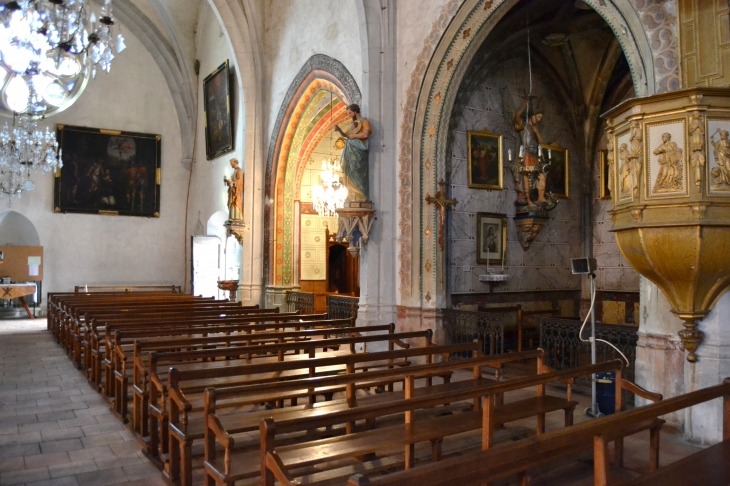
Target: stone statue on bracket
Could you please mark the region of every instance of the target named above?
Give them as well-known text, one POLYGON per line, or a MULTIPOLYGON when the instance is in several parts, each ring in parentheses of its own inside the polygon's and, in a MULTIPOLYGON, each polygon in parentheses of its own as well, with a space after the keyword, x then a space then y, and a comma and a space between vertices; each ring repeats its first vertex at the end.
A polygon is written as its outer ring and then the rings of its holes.
POLYGON ((353 203, 369 202, 369 171, 368 162, 369 148, 368 139, 372 132, 369 121, 362 117, 359 105, 352 104, 347 107, 347 112, 352 121, 347 132, 343 131, 339 126, 335 125, 334 129, 343 136, 346 140, 340 163, 345 176, 346 186, 348 190, 348 202, 353 203))
POLYGON ((239 165, 239 161, 235 158, 230 159, 230 165, 234 170, 230 179, 224 176, 223 180, 225 185, 228 187, 228 197, 227 204, 229 211, 229 220, 234 221, 239 221, 243 219, 243 185, 244 181, 243 172, 239 165))

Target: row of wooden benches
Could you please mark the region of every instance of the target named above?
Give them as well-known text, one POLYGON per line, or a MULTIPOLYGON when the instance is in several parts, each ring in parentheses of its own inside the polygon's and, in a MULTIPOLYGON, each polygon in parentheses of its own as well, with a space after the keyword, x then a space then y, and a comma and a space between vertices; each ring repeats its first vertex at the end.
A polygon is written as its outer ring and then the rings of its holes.
MULTIPOLYGON (((596 459, 596 484, 605 484, 608 467, 606 443, 615 441, 615 463, 622 464, 622 438, 640 430, 651 430, 651 470, 658 465, 659 438, 661 405, 686 406, 687 401, 666 401, 577 426, 571 425, 575 404, 569 388, 573 378, 611 369, 617 372, 617 411, 621 408, 624 389, 654 401, 662 398, 621 379, 621 363, 613 362, 580 369, 556 372, 544 366, 541 351, 495 356, 479 356, 479 344, 434 346, 429 333, 395 333, 392 325, 363 328, 323 320, 308 322, 259 322, 277 317, 265 312, 245 323, 221 325, 216 333, 215 324, 175 326, 141 312, 114 310, 125 315, 116 323, 105 323, 102 363, 112 374, 99 378, 116 411, 125 419, 129 397, 133 397, 132 425, 143 437, 149 431, 148 452, 161 458, 169 479, 191 485, 195 443, 204 449, 206 484, 231 484, 238 480, 274 484, 343 484, 354 472, 349 484, 442 484, 446 481, 473 485, 519 474, 527 485, 530 469, 592 446, 596 459), (493 448, 495 429, 503 423, 536 416, 538 436, 493 448), (443 438, 481 430, 479 449, 453 457, 442 454, 443 438), (538 375, 518 379, 495 381, 505 363, 536 358, 538 375), (566 428, 545 433, 545 413, 564 411, 566 428), (535 397, 505 404, 504 394, 537 386, 535 397), (567 382, 566 397, 548 396, 544 386, 559 381, 567 382), (387 343, 386 351, 357 353, 355 347, 363 343, 387 343), (469 360, 436 362, 435 356, 474 354, 469 360), (431 443, 428 465, 414 447, 420 442, 431 443), (451 381, 452 373, 471 368, 472 380, 451 381), (243 408, 262 403, 271 404, 272 410, 253 411, 243 408), (356 394, 374 386, 389 392, 380 394, 356 394), (324 329, 302 330, 318 322, 324 329), (259 428, 260 440, 250 434, 259 428), (497 371, 496 375, 486 374, 484 368, 497 371), (442 377, 442 382, 433 384, 433 377, 442 377), (396 390, 395 383, 403 383, 403 390, 396 390)), ((101 310, 79 313, 82 324, 93 321, 101 310)), ((729 385, 711 392, 727 398, 729 385)), ((708 456, 726 451, 717 445, 708 456)), ((659 478, 669 467, 656 471, 659 478)))

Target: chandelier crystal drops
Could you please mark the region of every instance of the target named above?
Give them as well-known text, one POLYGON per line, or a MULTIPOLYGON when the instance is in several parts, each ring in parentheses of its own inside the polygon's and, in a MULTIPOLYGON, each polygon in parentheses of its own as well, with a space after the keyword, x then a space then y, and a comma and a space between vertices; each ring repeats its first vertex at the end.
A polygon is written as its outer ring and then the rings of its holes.
POLYGON ((62 155, 54 133, 46 127, 45 132, 38 129, 37 122, 40 117, 32 112, 33 100, 29 98, 27 112, 14 115, 12 130, 6 121, 3 129, 0 133, 0 198, 8 196, 10 206, 14 197, 20 197, 23 191, 31 191, 36 187, 31 178, 32 173, 43 173, 53 171, 62 167, 61 159, 62 155))
POLYGON ((335 210, 343 207, 348 195, 348 191, 345 185, 340 181, 341 167, 340 162, 334 157, 332 158, 325 158, 322 162, 322 171, 320 174, 320 184, 313 186, 312 191, 313 205, 313 209, 321 216, 327 217, 338 216, 335 210))
MULTIPOLYGON (((0 53, 3 63, 14 77, 13 81, 20 85, 22 80, 32 79, 33 83, 27 85, 27 89, 40 100, 55 105, 54 99, 67 97, 63 90, 73 91, 75 82, 69 86, 67 81, 82 72, 91 71, 91 76, 95 77, 98 68, 109 72, 114 55, 113 51, 120 52, 126 47, 121 33, 114 40, 112 30, 114 23, 111 0, 105 0, 98 18, 90 9, 86 0, 20 0, 0 3, 0 53)), ((17 92, 24 91, 25 86, 18 86, 17 92)), ((40 107, 34 107, 35 111, 39 111, 40 107)))

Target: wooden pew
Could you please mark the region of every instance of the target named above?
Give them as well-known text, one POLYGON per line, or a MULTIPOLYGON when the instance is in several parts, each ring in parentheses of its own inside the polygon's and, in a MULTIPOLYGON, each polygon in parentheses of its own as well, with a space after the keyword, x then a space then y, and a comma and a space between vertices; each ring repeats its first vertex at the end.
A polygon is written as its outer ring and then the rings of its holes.
POLYGON ((174 293, 181 293, 181 286, 171 285, 132 285, 110 286, 91 286, 86 285, 82 286, 74 286, 74 293, 79 293, 114 292, 143 292, 158 291, 174 293))
POLYGON ((264 313, 257 309, 245 310, 228 312, 224 315, 216 310, 195 310, 168 312, 156 312, 132 315, 113 319, 91 318, 88 324, 80 330, 78 336, 74 336, 75 343, 74 360, 82 362, 81 367, 87 370, 87 374, 95 385, 99 386, 101 378, 101 362, 105 359, 110 359, 112 350, 103 346, 109 333, 122 329, 145 329, 149 330, 180 327, 204 327, 229 324, 274 322, 287 320, 302 319, 300 315, 292 313, 282 315, 276 312, 264 313))
MULTIPOLYGON (((167 370, 162 364, 173 365, 179 361, 178 355, 169 353, 158 353, 146 348, 141 343, 133 349, 133 375, 132 390, 134 399, 132 428, 143 437, 148 437, 148 406, 150 379, 150 372, 157 373, 160 380, 165 380, 167 370), (163 368, 158 373, 158 362, 163 368)), ((283 330, 288 329, 298 330, 303 327, 312 328, 324 328, 327 321, 301 321, 297 320, 266 324, 249 324, 245 330, 253 332, 264 332, 279 329, 283 330)), ((200 356, 191 356, 185 353, 184 359, 193 360, 202 360, 200 356)), ((350 320, 335 320, 334 322, 342 322, 344 326, 352 325, 350 320)), ((212 359, 211 355, 206 355, 204 359, 212 359)), ((220 329, 227 329, 225 325, 220 329)))
MULTIPOLYGON (((543 466, 560 457, 582 450, 593 449, 594 459, 594 485, 601 486, 610 484, 608 442, 617 436, 628 436, 643 424, 658 420, 661 416, 718 398, 723 398, 723 438, 721 442, 659 469, 655 454, 650 455, 650 473, 634 480, 620 483, 630 486, 682 486, 693 484, 714 486, 730 484, 730 378, 726 378, 721 384, 674 397, 634 409, 599 418, 565 429, 486 450, 444 460, 440 463, 428 464, 409 471, 403 471, 371 479, 360 475, 351 477, 348 486, 444 486, 452 484, 482 484, 487 481, 494 481, 521 475, 533 468, 543 466)), ((659 436, 655 435, 651 437, 652 447, 659 448, 659 436)))
MULTIPOLYGON (((276 421, 268 418, 261 422, 261 465, 262 485, 273 486, 275 479, 284 484, 292 484, 292 470, 317 464, 324 468, 328 462, 374 454, 386 454, 391 450, 399 448, 405 451, 405 469, 414 467, 414 445, 420 442, 432 442, 434 460, 439 460, 438 445, 444 437, 482 429, 482 449, 492 448, 494 426, 533 416, 538 416, 538 435, 544 422, 539 418, 549 411, 566 411, 566 428, 572 424, 572 411, 578 402, 539 394, 545 385, 559 381, 569 381, 577 377, 602 371, 621 370, 621 361, 611 362, 499 382, 469 381, 466 386, 453 383, 444 386, 440 392, 422 397, 416 396, 412 378, 406 380, 405 399, 382 405, 368 406, 292 420, 276 421), (401 413, 405 414, 405 423, 347 435, 280 447, 276 445, 276 436, 304 431, 317 427, 332 426, 401 413), (417 421, 413 418, 416 410, 466 400, 481 400, 481 409, 456 415, 417 421), (495 394, 518 390, 538 386, 538 396, 498 406, 495 394)), ((219 482, 227 482, 231 477, 218 477, 219 482)), ((247 461, 237 461, 245 467, 247 461)), ((306 476, 302 481, 310 482, 306 476)), ((232 466, 231 472, 239 467, 232 466)))
MULTIPOLYGON (((205 329, 216 329, 227 326, 244 326, 263 325, 267 323, 271 325, 303 321, 310 322, 327 316, 321 315, 313 315, 307 316, 296 314, 268 314, 260 313, 250 314, 246 313, 223 317, 213 314, 202 314, 193 312, 182 315, 170 315, 164 314, 160 317, 131 318, 123 321, 106 321, 103 326, 94 321, 88 328, 87 339, 81 341, 81 346, 88 354, 88 359, 83 359, 90 380, 97 386, 101 386, 102 370, 104 371, 103 377, 110 378, 112 374, 114 351, 112 340, 115 332, 126 331, 129 335, 138 331, 140 338, 146 332, 168 333, 168 335, 183 335, 193 333, 205 333, 205 329)), ((107 385, 112 382, 106 381, 107 385)))
POLYGON ((147 318, 158 319, 180 316, 190 318, 194 316, 225 317, 231 317, 239 315, 249 315, 278 313, 278 309, 260 309, 256 307, 242 307, 228 303, 218 304, 209 302, 184 301, 180 302, 149 302, 145 305, 135 306, 104 306, 100 308, 74 308, 74 316, 63 320, 62 337, 62 344, 69 348, 88 338, 89 330, 103 325, 107 322, 130 321, 135 319, 140 320, 147 318))
POLYGON ((145 292, 143 293, 130 294, 114 293, 91 297, 84 296, 80 297, 76 294, 48 294, 47 312, 48 314, 48 328, 57 340, 61 341, 61 327, 65 318, 71 313, 73 305, 79 305, 83 303, 100 302, 127 302, 150 301, 171 301, 169 300, 182 301, 205 300, 212 301, 212 299, 202 298, 198 298, 184 294, 176 294, 156 292, 145 292))
MULTIPOLYGON (((153 352, 162 353, 182 350, 189 351, 200 349, 214 349, 222 347, 247 346, 277 342, 281 343, 306 339, 316 336, 327 338, 333 335, 367 332, 394 332, 394 325, 371 326, 356 328, 353 320, 349 319, 314 321, 318 324, 333 327, 298 331, 273 331, 267 328, 262 332, 253 332, 252 325, 224 326, 217 328, 208 328, 203 332, 193 329, 198 334, 191 334, 184 337, 170 337, 169 332, 161 338, 153 338, 141 339, 137 333, 127 331, 115 332, 113 368, 114 380, 113 393, 107 395, 113 400, 115 412, 126 422, 130 378, 143 389, 147 373, 145 365, 149 364, 149 353, 153 352), (134 362, 134 357, 138 357, 138 366, 127 365, 134 362), (135 341, 131 345, 127 343, 131 340, 135 341)), ((143 406, 147 399, 134 400, 143 406)), ((305 321, 294 326, 306 325, 305 321)))
MULTIPOLYGON (((261 383, 311 375, 340 373, 344 371, 344 366, 332 366, 327 370, 315 369, 314 364, 317 349, 331 349, 336 346, 350 346, 349 353, 355 354, 355 345, 361 343, 387 342, 390 350, 397 346, 405 349, 410 346, 402 341, 408 339, 425 339, 425 346, 430 346, 432 334, 431 330, 421 331, 317 340, 272 345, 235 347, 212 350, 175 353, 166 353, 167 365, 172 358, 180 364, 175 364, 175 375, 171 371, 168 377, 169 385, 158 375, 158 353, 150 353, 150 383, 148 412, 149 416, 149 450, 151 454, 168 453, 168 411, 179 402, 186 413, 203 410, 203 391, 210 386, 232 386, 251 383, 261 383), (258 372, 247 359, 206 362, 188 362, 192 360, 200 360, 210 358, 238 357, 249 353, 264 352, 277 353, 274 359, 278 361, 278 351, 286 351, 302 350, 307 353, 291 356, 285 361, 271 364, 285 364, 294 365, 288 369, 288 374, 269 371, 267 375, 251 377, 249 371, 258 372), (169 387, 176 388, 175 405, 172 397, 168 400, 169 387), (192 402, 197 404, 193 409, 192 402)), ((384 363, 369 363, 368 366, 388 367, 401 366, 409 363, 390 360, 384 363)), ((329 355, 337 354, 329 351, 329 355)))
MULTIPOLYGON (((212 434, 223 434, 227 436, 258 429, 260 418, 273 416, 284 417, 308 410, 338 410, 376 401, 393 400, 403 396, 403 392, 392 392, 393 383, 403 380, 406 375, 399 367, 373 371, 359 371, 373 367, 375 361, 387 363, 395 356, 399 356, 407 350, 395 351, 370 353, 338 358, 314 359, 305 364, 319 370, 331 366, 333 362, 346 363, 343 375, 269 382, 229 387, 207 388, 205 392, 205 414, 201 417, 189 417, 188 412, 193 406, 179 394, 175 386, 177 370, 171 370, 170 391, 170 479, 175 481, 181 473, 183 485, 189 485, 192 477, 191 450, 193 441, 206 438, 206 459, 215 459, 214 439, 212 434), (262 402, 282 402, 307 397, 308 405, 287 407, 265 412, 234 412, 213 419, 220 427, 211 432, 208 417, 234 407, 262 402), (355 399, 355 389, 387 385, 391 392, 359 399, 355 399), (346 400, 332 400, 332 395, 339 391, 348 391, 346 400), (324 404, 316 404, 314 398, 317 394, 329 397, 324 404), (218 400, 225 400, 224 404, 218 404, 218 400)), ((473 368, 475 374, 481 375, 481 368, 487 365, 498 370, 504 362, 540 357, 542 352, 535 351, 524 355, 505 355, 493 357, 485 357, 473 362, 455 361, 409 367, 407 374, 423 378, 430 387, 432 377, 441 377, 447 384, 454 369, 473 368)), ((454 352, 478 353, 480 343, 469 343, 455 346, 434 346, 408 350, 410 356, 426 356, 428 362, 435 356, 446 356, 454 352)), ((262 365, 248 370, 250 375, 267 373, 274 367, 262 365)))
MULTIPOLYGON (((258 455, 239 450, 242 446, 235 434, 258 429, 261 418, 273 418, 281 420, 307 419, 313 413, 320 414, 324 411, 329 413, 371 405, 382 405, 404 399, 405 391, 401 391, 356 398, 355 389, 385 382, 423 379, 426 386, 415 389, 415 396, 424 397, 442 392, 445 386, 462 388, 472 384, 466 381, 451 385, 448 377, 455 371, 461 369, 471 369, 476 381, 484 377, 482 367, 489 367, 498 371, 490 381, 500 378, 499 371, 504 364, 542 357, 542 350, 520 353, 513 353, 491 356, 479 356, 480 343, 451 346, 451 351, 459 353, 472 352, 476 355, 469 359, 358 373, 351 369, 344 375, 302 379, 256 386, 210 389, 206 390, 205 411, 205 459, 208 479, 207 484, 214 483, 216 456, 216 439, 224 448, 224 458, 219 462, 223 464, 240 461, 247 462, 247 458, 258 455), (271 393, 275 397, 308 396, 342 388, 346 393, 345 398, 318 404, 311 402, 304 407, 280 409, 267 412, 220 414, 216 401, 248 395, 248 400, 255 401, 259 396, 266 400, 271 393), (443 375, 445 385, 432 385, 431 378, 443 375)), ((427 417, 453 411, 448 407, 422 410, 427 417)), ((248 473, 241 471, 241 476, 255 476, 260 474, 258 461, 254 461, 248 473)), ((316 431, 295 439, 300 442, 318 437, 316 431)), ((258 440, 254 441, 248 439, 246 449, 259 446, 258 440)), ((328 429, 326 435, 340 435, 344 430, 328 429)), ((171 441, 177 428, 171 424, 171 441)), ((187 451, 180 445, 183 458, 187 451)), ((456 410, 463 409, 464 405, 457 404, 456 410)), ((444 351, 435 347, 433 351, 444 351)))

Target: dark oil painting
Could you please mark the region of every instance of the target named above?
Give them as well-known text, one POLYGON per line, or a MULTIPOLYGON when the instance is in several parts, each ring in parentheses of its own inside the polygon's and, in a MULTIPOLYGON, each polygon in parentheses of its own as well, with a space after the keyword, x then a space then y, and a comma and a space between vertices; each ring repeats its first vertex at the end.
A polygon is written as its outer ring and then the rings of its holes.
POLYGON ((58 125, 57 136, 62 154, 63 167, 56 172, 54 195, 54 212, 83 213, 159 217, 160 205, 160 175, 161 139, 160 135, 64 125, 58 125))
POLYGON ((205 78, 203 85, 204 89, 205 117, 206 125, 205 129, 206 141, 206 158, 210 160, 233 150, 233 133, 231 109, 230 82, 230 73, 228 60, 221 65, 215 71, 205 78))

